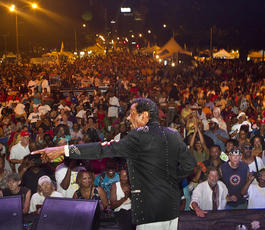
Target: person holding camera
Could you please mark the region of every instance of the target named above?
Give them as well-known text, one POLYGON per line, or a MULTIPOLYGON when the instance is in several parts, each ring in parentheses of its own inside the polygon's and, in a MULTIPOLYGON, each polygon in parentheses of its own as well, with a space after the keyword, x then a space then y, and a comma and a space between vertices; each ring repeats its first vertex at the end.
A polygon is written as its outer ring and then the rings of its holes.
POLYGON ((241 194, 244 195, 248 195, 248 209, 264 209, 265 207, 265 169, 263 168, 256 174, 250 173, 246 184, 241 191, 241 194), (258 183, 258 184, 253 183, 253 182, 255 178, 257 179, 258 183))
MULTIPOLYGON (((251 172, 255 173, 259 172, 260 169, 265 168, 265 167, 261 158, 253 154, 253 149, 251 143, 247 142, 246 142, 242 144, 242 161, 248 164, 249 170, 251 172)), ((255 183, 257 183, 256 180, 255 183)))
POLYGON ((32 193, 33 194, 37 192, 38 183, 38 179, 43 176, 46 175, 45 171, 41 166, 42 162, 40 157, 38 156, 27 155, 23 160, 22 163, 19 168, 19 175, 21 179, 21 184, 26 187, 30 189, 32 193))

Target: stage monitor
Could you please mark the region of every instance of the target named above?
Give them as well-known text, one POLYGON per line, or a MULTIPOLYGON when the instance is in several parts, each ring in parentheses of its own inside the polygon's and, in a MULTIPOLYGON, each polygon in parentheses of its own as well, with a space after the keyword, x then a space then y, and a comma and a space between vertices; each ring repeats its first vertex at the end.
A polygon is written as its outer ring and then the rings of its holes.
POLYGON ((22 205, 21 196, 9 196, 7 197, 0 197, 0 229, 3 230, 23 230, 23 222, 22 209, 22 205))
POLYGON ((98 201, 92 200, 87 200, 64 198, 50 198, 45 199, 40 215, 40 218, 37 226, 37 230, 90 230, 94 229, 98 221, 98 212, 99 210, 98 201))

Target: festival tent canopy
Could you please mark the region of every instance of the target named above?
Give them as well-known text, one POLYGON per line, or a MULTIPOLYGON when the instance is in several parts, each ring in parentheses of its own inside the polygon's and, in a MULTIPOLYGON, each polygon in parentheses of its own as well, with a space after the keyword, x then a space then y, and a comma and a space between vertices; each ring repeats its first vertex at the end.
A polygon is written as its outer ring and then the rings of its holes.
POLYGON ((104 54, 105 52, 105 51, 104 47, 100 46, 98 43, 93 46, 86 47, 86 48, 82 50, 85 52, 89 52, 90 54, 90 52, 94 54, 104 54))
POLYGON ((263 57, 265 53, 265 51, 263 50, 259 50, 261 51, 253 51, 248 54, 249 59, 250 58, 254 58, 252 59, 257 58, 263 58, 263 57))
POLYGON ((226 50, 222 49, 221 50, 215 53, 213 53, 213 58, 220 59, 234 59, 234 56, 227 52, 226 50))
POLYGON ((162 58, 165 58, 171 56, 175 53, 177 53, 186 54, 191 56, 191 53, 182 49, 182 47, 177 43, 173 37, 158 51, 158 55, 162 58))
POLYGON ((153 52, 158 52, 160 49, 160 47, 156 45, 155 45, 151 47, 150 47, 149 43, 148 46, 142 49, 141 50, 142 53, 145 54, 153 54, 153 52))

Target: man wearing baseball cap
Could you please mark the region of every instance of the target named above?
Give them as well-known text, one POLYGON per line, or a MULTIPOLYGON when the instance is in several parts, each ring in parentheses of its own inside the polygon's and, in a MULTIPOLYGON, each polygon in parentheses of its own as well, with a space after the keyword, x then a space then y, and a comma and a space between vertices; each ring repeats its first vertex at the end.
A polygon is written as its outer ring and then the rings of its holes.
POLYGON ((248 164, 245 163, 241 161, 242 155, 241 150, 238 148, 233 148, 229 153, 229 161, 225 163, 220 166, 221 176, 222 174, 222 180, 227 187, 228 191, 228 193, 226 209, 230 210, 231 209, 246 209, 247 207, 247 203, 243 196, 241 194, 241 190, 245 185, 247 181, 249 170, 248 164))
POLYGON ((21 164, 24 157, 30 154, 29 145, 29 141, 30 135, 28 131, 23 130, 23 131, 20 132, 20 140, 18 144, 14 145, 11 149, 10 153, 10 157, 9 159, 12 164, 15 164, 15 169, 18 174, 18 169, 21 164))
POLYGON ((209 121, 209 130, 204 133, 213 140, 215 145, 219 145, 222 151, 224 152, 225 150, 225 144, 229 137, 226 131, 222 129, 219 128, 219 123, 217 119, 215 118, 211 118, 209 121))

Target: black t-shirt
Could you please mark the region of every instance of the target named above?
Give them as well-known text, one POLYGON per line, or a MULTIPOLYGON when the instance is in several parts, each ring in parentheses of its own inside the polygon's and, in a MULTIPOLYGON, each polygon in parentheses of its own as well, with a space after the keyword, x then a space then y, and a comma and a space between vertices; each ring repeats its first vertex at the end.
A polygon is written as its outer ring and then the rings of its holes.
POLYGON ((29 190, 28 188, 22 186, 17 194, 13 194, 9 189, 9 188, 4 189, 2 192, 3 192, 3 196, 5 197, 6 196, 14 196, 21 195, 22 201, 22 205, 24 208, 24 204, 26 197, 26 195, 29 190))
POLYGON ((45 171, 41 168, 40 167, 40 171, 38 173, 34 173, 32 169, 33 168, 29 168, 24 174, 22 178, 22 185, 30 189, 32 193, 33 194, 37 192, 38 179, 42 176, 46 175, 45 171))

